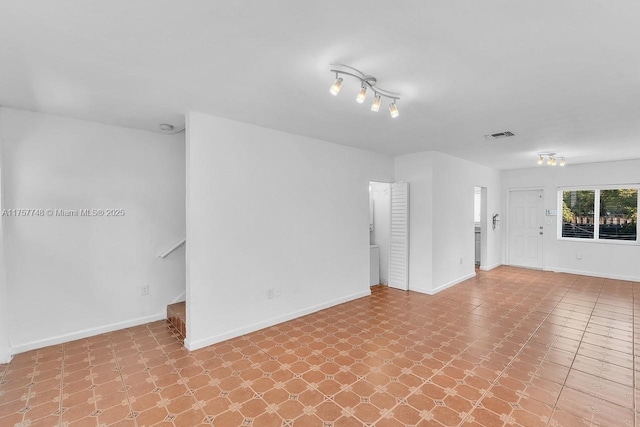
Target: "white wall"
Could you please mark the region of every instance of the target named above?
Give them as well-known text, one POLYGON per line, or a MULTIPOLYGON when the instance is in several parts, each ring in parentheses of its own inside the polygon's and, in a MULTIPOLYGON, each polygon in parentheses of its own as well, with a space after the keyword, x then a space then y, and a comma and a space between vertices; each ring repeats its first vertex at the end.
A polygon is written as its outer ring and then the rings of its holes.
POLYGON ((188 348, 194 349, 348 300, 369 294, 369 224, 368 181, 393 181, 393 162, 391 157, 197 113, 189 113, 187 123, 187 337, 185 343, 188 348), (267 300, 268 288, 280 289, 281 296, 267 300))
POLYGON ((371 244, 378 245, 380 250, 380 283, 384 284, 388 283, 390 240, 390 229, 391 225, 390 220, 390 190, 391 184, 387 183, 371 182, 371 194, 374 204, 374 229, 370 234, 370 240, 371 244))
MULTIPOLYGON (((11 357, 10 340, 9 338, 8 295, 6 284, 6 270, 4 258, 5 246, 4 231, 4 217, 0 217, 0 363, 5 363, 9 361, 11 357)), ((0 131, 0 211, 4 206, 4 200, 3 178, 2 180, 3 170, 2 141, 2 135, 0 131)), ((3 111, 0 108, 0 123, 1 123, 3 111)))
POLYGON ((156 256, 182 238, 185 232, 184 196, 185 192, 184 135, 168 136, 48 115, 2 108, 0 118, 4 163, 5 209, 124 209, 125 217, 6 217, 4 222, 6 257, 11 349, 15 353, 164 317, 167 304, 184 291, 184 254, 177 252, 163 261, 156 256), (141 287, 150 284, 150 296, 141 296, 141 287))
POLYGON ((488 218, 484 218, 487 235, 487 246, 484 269, 491 269, 501 264, 502 244, 501 229, 492 230, 488 223, 493 213, 500 213, 502 207, 500 171, 437 152, 424 152, 396 157, 395 162, 396 180, 410 182, 410 269, 409 286, 411 290, 427 293, 434 293, 460 282, 475 275, 474 256, 474 186, 487 187, 487 202, 488 218))
MULTIPOLYGON (((611 243, 577 242, 557 240, 557 223, 561 216, 545 216, 545 231, 543 243, 543 269, 548 270, 628 280, 640 281, 640 245, 627 245, 611 243), (576 259, 579 251, 582 255, 582 259, 576 259)), ((503 183, 505 195, 509 189, 528 189, 539 188, 544 190, 544 209, 558 209, 557 192, 559 187, 576 186, 589 186, 623 184, 640 184, 640 160, 624 161, 550 167, 544 165, 534 168, 507 171, 503 172, 503 183)), ((507 250, 505 246, 505 260, 508 260, 507 250)), ((505 196, 505 210, 508 202, 505 196)))
POLYGON ((433 179, 433 157, 436 152, 423 152, 414 154, 395 157, 395 170, 396 182, 409 182, 409 289, 429 294, 433 287, 433 179))

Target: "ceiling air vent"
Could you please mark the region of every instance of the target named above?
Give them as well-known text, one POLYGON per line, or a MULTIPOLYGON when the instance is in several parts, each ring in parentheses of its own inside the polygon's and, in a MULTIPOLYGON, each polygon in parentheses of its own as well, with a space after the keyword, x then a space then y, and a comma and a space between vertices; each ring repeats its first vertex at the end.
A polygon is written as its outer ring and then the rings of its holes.
POLYGON ((486 135, 485 136, 486 139, 492 139, 490 140, 504 138, 515 136, 515 133, 508 131, 503 132, 486 135))

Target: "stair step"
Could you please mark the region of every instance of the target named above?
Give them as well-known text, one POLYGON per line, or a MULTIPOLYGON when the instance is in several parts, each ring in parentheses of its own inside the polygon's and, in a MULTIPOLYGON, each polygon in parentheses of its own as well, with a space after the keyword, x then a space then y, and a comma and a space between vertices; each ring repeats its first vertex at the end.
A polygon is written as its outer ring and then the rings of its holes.
POLYGON ((183 339, 186 338, 186 302, 179 302, 167 306, 167 319, 177 330, 181 335, 183 339))

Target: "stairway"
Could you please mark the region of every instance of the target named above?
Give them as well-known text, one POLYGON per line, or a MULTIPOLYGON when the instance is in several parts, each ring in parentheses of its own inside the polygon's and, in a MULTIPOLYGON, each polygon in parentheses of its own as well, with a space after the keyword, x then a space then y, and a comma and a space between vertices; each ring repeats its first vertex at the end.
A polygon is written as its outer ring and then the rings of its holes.
POLYGON ((179 302, 167 306, 167 319, 175 328, 181 335, 182 339, 186 338, 186 302, 179 302))

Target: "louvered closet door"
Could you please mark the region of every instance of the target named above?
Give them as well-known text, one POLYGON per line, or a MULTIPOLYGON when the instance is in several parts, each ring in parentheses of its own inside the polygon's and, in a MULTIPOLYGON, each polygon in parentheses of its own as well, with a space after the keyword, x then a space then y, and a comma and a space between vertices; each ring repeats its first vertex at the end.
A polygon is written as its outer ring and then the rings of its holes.
POLYGON ((388 285, 391 287, 404 290, 408 290, 408 273, 409 231, 409 202, 408 183, 391 183, 391 228, 390 241, 389 274, 388 285))

